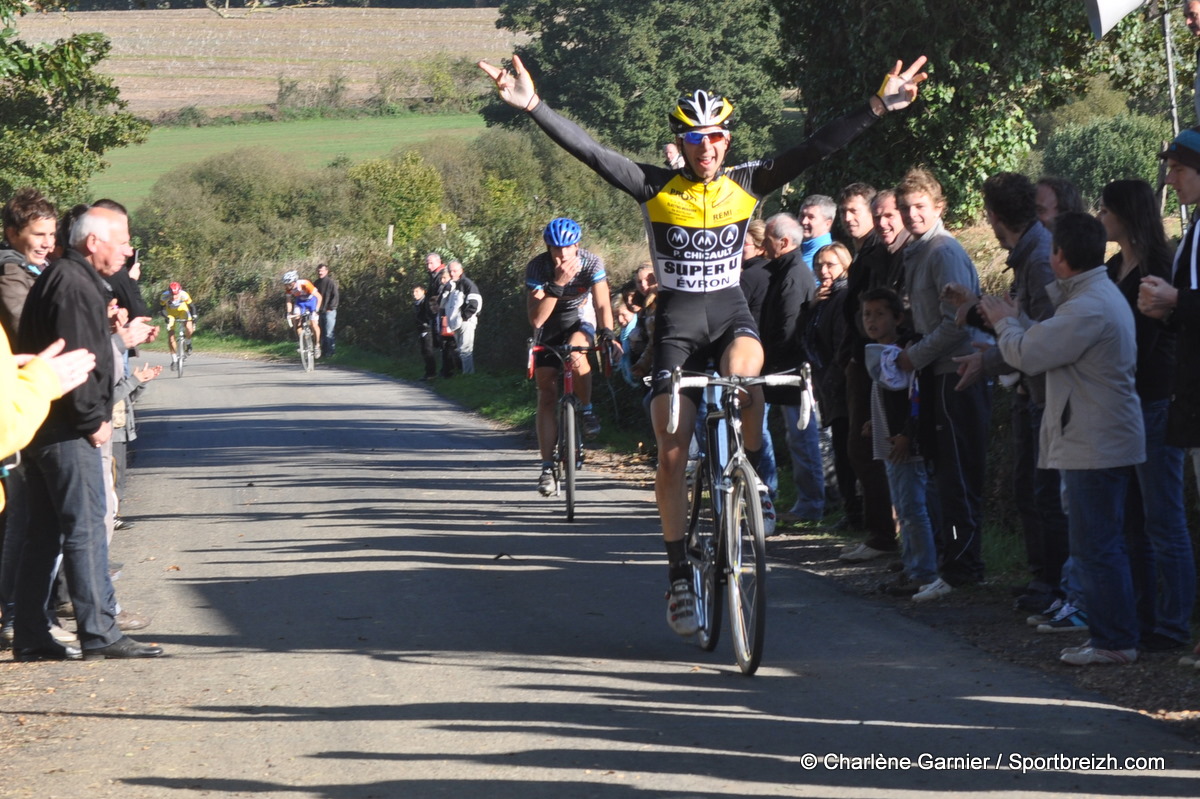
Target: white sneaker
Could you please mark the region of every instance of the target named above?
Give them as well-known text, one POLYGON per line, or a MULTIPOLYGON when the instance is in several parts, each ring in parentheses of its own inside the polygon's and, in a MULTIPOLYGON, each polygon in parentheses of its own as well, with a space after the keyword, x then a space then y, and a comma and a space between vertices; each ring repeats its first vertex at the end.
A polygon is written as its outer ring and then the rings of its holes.
POLYGON ((1060 656, 1060 661, 1069 665, 1081 666, 1090 665, 1126 665, 1136 661, 1139 653, 1137 649, 1110 650, 1098 648, 1091 646, 1076 648, 1070 648, 1063 651, 1060 656))
POLYGON ((933 582, 923 586, 911 599, 915 602, 925 602, 941 598, 953 592, 953 588, 940 577, 933 582))
POLYGON ((771 536, 775 534, 776 528, 776 513, 773 503, 768 494, 764 492, 762 496, 761 507, 762 505, 762 516, 764 524, 764 536, 771 536))
POLYGON ((667 620, 673 631, 682 636, 690 636, 696 633, 699 628, 696 610, 696 598, 689 580, 681 579, 673 582, 667 594, 667 620))
POLYGON ((57 642, 61 644, 69 644, 78 642, 78 638, 76 634, 65 629, 58 625, 51 625, 50 630, 51 637, 57 642))
POLYGON ((864 543, 860 543, 859 545, 839 555, 839 560, 850 563, 859 563, 868 561, 889 554, 887 552, 875 549, 864 543))

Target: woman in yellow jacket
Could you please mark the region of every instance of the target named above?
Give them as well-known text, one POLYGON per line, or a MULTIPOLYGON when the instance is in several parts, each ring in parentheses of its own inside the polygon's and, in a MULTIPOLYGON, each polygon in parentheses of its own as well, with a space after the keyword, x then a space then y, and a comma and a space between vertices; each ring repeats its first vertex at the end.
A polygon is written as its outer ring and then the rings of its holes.
MULTIPOLYGON (((6 335, 0 329, 0 459, 6 459, 30 441, 46 417, 52 401, 80 385, 95 365, 95 356, 84 348, 67 353, 62 352, 65 342, 60 339, 36 356, 13 354, 6 335)), ((5 506, 4 493, 0 487, 0 511, 5 506)))

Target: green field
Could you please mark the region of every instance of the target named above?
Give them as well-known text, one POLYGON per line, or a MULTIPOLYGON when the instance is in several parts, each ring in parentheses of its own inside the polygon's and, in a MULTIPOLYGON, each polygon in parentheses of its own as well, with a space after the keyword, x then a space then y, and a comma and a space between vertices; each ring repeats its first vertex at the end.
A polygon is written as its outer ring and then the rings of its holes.
POLYGON ((109 168, 93 177, 91 184, 94 198, 111 197, 135 209, 143 203, 155 182, 164 174, 179 166, 244 147, 269 147, 288 154, 304 165, 321 166, 341 156, 357 161, 385 155, 397 148, 436 139, 476 137, 484 128, 482 118, 475 114, 454 114, 344 119, 321 119, 192 128, 158 128, 153 131, 145 144, 108 152, 109 168))

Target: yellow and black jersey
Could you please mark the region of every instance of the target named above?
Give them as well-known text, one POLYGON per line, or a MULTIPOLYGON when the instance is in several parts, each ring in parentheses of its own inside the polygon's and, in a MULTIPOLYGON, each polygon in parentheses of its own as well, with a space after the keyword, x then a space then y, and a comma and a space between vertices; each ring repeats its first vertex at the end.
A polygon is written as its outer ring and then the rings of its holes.
POLYGON ((660 290, 708 293, 739 286, 745 231, 761 199, 799 175, 802 171, 850 142, 878 118, 867 105, 826 125, 806 141, 774 157, 729 167, 707 184, 697 181, 687 168, 676 169, 637 163, 598 144, 580 127, 558 115, 543 100, 530 115, 553 140, 612 184, 635 198, 642 207, 660 290))

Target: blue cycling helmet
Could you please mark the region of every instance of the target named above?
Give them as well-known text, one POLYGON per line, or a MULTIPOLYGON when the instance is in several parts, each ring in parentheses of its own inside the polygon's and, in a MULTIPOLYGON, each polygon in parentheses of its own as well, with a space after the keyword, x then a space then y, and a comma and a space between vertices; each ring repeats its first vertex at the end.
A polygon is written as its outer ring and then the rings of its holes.
POLYGON ((543 238, 546 246, 567 247, 576 244, 580 241, 582 232, 580 225, 572 219, 561 217, 551 221, 544 230, 543 238))

